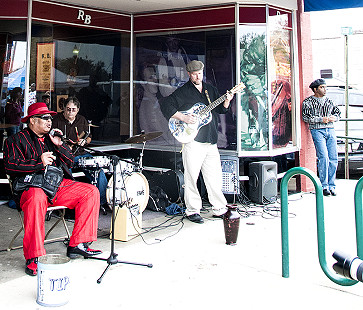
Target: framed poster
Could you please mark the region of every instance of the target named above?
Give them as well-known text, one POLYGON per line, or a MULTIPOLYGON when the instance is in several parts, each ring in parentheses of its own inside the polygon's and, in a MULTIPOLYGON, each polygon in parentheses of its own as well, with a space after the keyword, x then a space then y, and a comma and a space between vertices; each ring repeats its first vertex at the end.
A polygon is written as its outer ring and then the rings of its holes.
POLYGON ((36 83, 36 87, 37 91, 54 91, 54 43, 37 43, 37 56, 36 83))
POLYGON ((57 112, 60 112, 64 110, 64 106, 65 102, 68 97, 68 95, 57 95, 57 112))

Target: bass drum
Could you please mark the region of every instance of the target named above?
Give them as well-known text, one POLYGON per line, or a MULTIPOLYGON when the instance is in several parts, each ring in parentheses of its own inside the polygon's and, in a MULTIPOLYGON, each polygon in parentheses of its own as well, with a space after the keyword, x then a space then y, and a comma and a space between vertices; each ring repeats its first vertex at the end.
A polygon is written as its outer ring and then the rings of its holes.
MULTIPOLYGON (((122 206, 124 205, 130 208, 137 205, 139 208, 139 212, 142 213, 145 209, 147 205, 149 198, 149 185, 147 180, 143 174, 136 172, 134 172, 128 175, 122 174, 116 174, 116 180, 115 197, 116 195, 115 204, 118 206, 122 206)), ((113 204, 113 175, 109 181, 107 186, 106 195, 107 201, 111 208, 113 204)))

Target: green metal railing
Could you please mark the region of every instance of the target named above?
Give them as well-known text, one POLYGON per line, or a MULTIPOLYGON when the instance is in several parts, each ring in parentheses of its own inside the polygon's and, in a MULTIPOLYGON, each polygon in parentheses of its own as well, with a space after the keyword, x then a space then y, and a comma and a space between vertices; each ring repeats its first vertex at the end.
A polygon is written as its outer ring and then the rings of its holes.
MULTIPOLYGON (((282 180, 280 185, 281 205, 281 227, 282 249, 282 275, 285 279, 289 277, 289 247, 288 224, 288 182, 293 175, 302 174, 310 178, 313 183, 315 188, 316 198, 317 226, 318 248, 319 263, 326 276, 332 281, 340 285, 345 286, 353 285, 357 283, 356 281, 339 276, 333 269, 328 267, 326 260, 325 245, 324 209, 323 200, 323 190, 319 179, 313 172, 306 168, 300 167, 296 167, 287 171, 282 180)), ((360 195, 356 195, 358 202, 356 203, 356 225, 360 227, 357 230, 357 249, 359 244, 358 254, 363 251, 362 232, 362 191, 363 181, 358 184, 360 184, 360 195), (357 206, 360 202, 360 208, 357 206), (361 210, 357 212, 357 208, 361 210)))
POLYGON ((354 200, 355 206, 355 214, 356 230, 356 234, 357 254, 360 259, 362 259, 363 257, 363 216, 362 199, 363 181, 363 177, 361 177, 357 183, 356 187, 355 188, 354 200))

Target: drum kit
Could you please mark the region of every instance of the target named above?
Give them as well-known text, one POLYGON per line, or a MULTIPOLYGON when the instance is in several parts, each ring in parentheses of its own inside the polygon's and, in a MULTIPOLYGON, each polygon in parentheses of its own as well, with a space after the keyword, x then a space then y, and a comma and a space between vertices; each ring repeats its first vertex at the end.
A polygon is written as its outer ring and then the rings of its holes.
MULTIPOLYGON (((129 143, 144 143, 141 153, 139 162, 135 162, 131 159, 119 159, 116 165, 116 174, 113 173, 114 166, 112 162, 112 157, 106 156, 80 157, 78 163, 78 167, 90 170, 98 171, 103 168, 108 173, 112 174, 111 178, 109 179, 106 192, 107 203, 111 210, 114 202, 113 191, 114 175, 116 175, 115 200, 115 205, 123 207, 125 204, 129 209, 137 214, 142 213, 146 208, 149 198, 149 185, 147 179, 142 173, 142 160, 145 144, 148 141, 156 138, 162 135, 162 132, 152 132, 147 134, 143 133, 131 137, 124 142, 129 143)), ((93 183, 97 183, 97 172, 93 183)))

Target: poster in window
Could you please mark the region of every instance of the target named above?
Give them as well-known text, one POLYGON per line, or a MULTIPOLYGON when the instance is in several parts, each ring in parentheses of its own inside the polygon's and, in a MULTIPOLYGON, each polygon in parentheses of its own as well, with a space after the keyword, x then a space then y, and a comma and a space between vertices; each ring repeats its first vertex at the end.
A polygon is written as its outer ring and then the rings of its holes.
POLYGON ((272 124, 273 148, 280 148, 292 143, 292 122, 291 89, 291 63, 290 40, 290 31, 288 28, 288 14, 279 14, 274 16, 269 16, 270 24, 270 53, 271 57, 270 62, 272 66, 271 75, 271 100, 272 124))
POLYGON ((266 29, 265 25, 257 26, 244 25, 240 27, 240 64, 241 80, 246 86, 241 95, 241 112, 240 116, 241 132, 241 151, 266 151, 269 147, 269 129, 268 112, 266 74, 267 70, 266 57, 266 29))
POLYGON ((37 43, 37 59, 36 82, 36 87, 37 91, 54 91, 54 43, 37 43))

